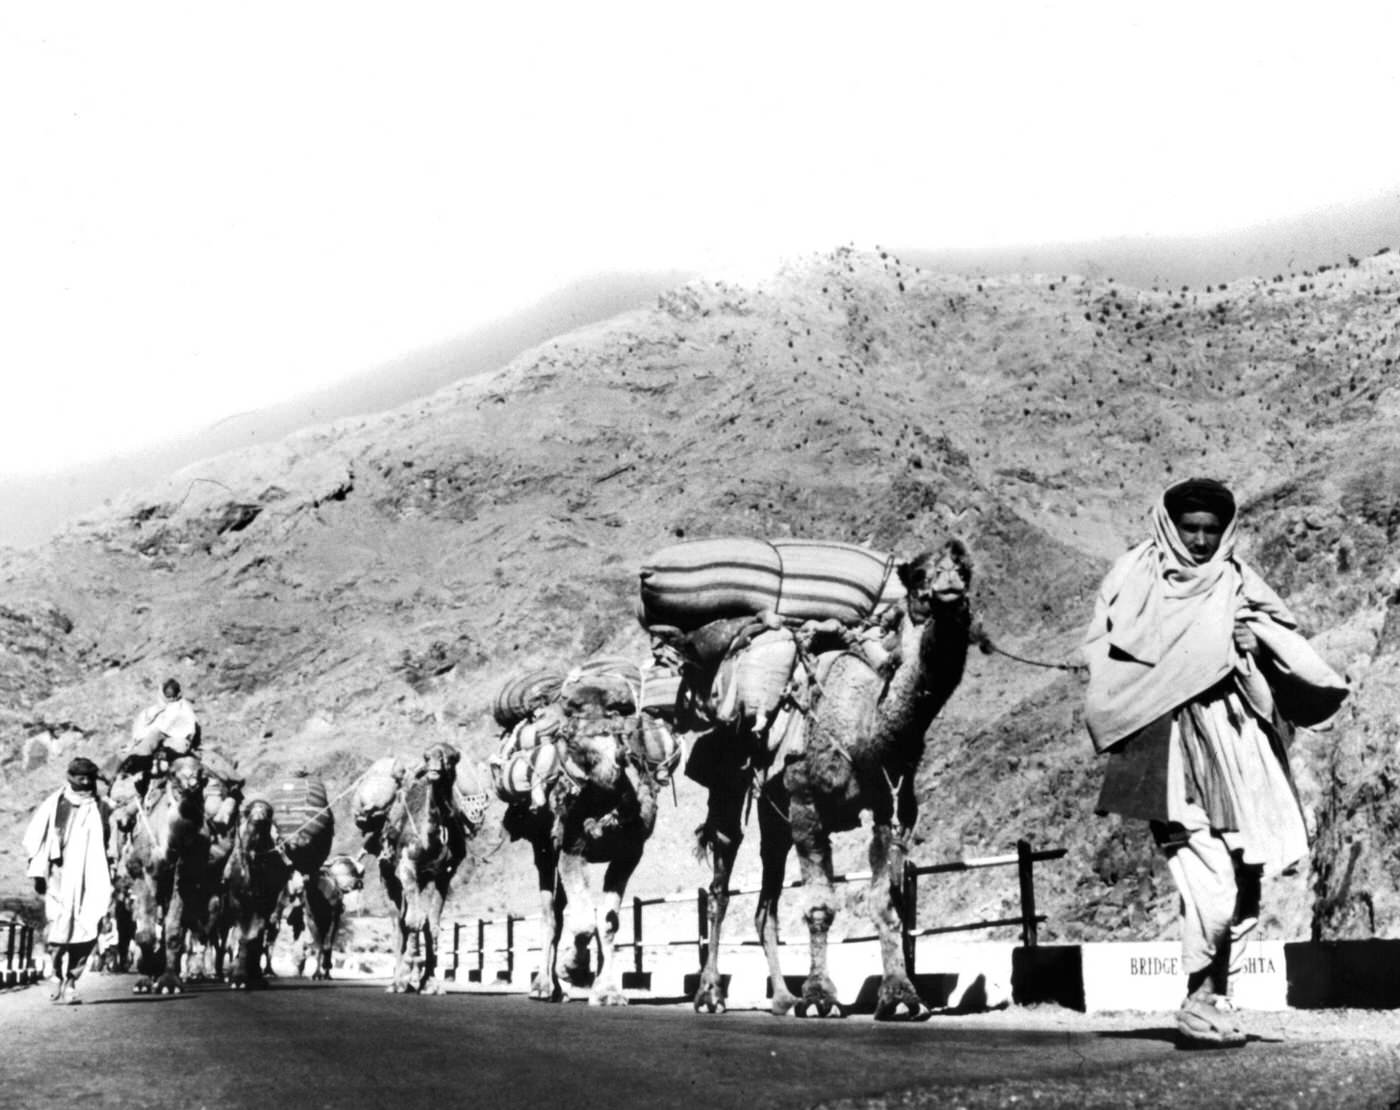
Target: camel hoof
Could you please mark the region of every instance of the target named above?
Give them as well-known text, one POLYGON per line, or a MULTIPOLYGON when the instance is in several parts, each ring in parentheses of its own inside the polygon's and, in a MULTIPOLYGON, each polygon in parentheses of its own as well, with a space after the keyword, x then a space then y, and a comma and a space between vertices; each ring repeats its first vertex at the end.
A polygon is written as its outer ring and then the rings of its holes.
POLYGON ((694 1008, 697 1013, 702 1012, 713 1014, 722 1014, 726 1012, 726 1002, 724 997, 720 992, 712 990, 705 990, 698 993, 694 1000, 694 1008))
POLYGON ((920 1022, 929 1020, 933 1015, 933 1010, 926 1006, 921 1002, 901 1001, 887 1007, 878 1007, 874 1015, 874 1020, 884 1022, 920 1022))
POLYGON ((630 1004, 623 992, 617 992, 607 992, 592 995, 589 999, 589 1006, 626 1006, 630 1004))
POLYGON ((846 1018, 846 1013, 839 1003, 829 999, 804 1000, 797 1003, 793 1011, 798 1018, 807 1018, 811 1017, 841 1019, 846 1018))

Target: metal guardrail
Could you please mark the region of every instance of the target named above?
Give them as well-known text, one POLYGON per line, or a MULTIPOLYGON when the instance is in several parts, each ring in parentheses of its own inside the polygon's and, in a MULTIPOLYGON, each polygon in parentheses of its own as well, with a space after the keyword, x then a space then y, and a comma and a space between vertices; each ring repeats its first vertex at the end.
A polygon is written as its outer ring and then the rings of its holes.
MULTIPOLYGON (((1034 864, 1064 858, 1067 848, 1033 850, 1029 840, 1018 840, 1016 853, 922 865, 905 862, 900 887, 900 904, 906 908, 903 932, 906 964, 910 973, 915 973, 915 942, 919 937, 1013 926, 1020 926, 1022 946, 1037 947, 1039 926, 1047 920, 1035 910, 1034 864), (1020 909, 1019 916, 919 928, 917 920, 919 878, 923 876, 1013 866, 1018 870, 1020 909)), ((631 898, 632 939, 615 943, 618 950, 632 949, 634 974, 640 981, 645 979, 644 950, 696 946, 699 967, 704 965, 708 953, 709 891, 700 887, 696 892, 631 898), (696 903, 696 935, 648 942, 644 932, 644 910, 650 906, 696 903)), ((509 914, 502 918, 477 918, 472 926, 462 921, 453 922, 451 950, 444 973, 449 980, 458 978, 465 960, 476 965, 467 969, 468 982, 485 982, 488 956, 504 957, 504 965, 496 974, 496 982, 511 982, 518 957, 538 950, 538 946, 518 944, 516 926, 526 915, 509 914), (505 925, 505 944, 487 945, 489 927, 505 925), (469 929, 475 933, 474 942, 463 948, 463 936, 469 929)), ((872 877, 868 870, 833 876, 835 883, 867 881, 872 877)), ((872 932, 830 941, 835 944, 877 939, 872 932)), ((759 885, 729 890, 730 897, 760 893, 759 885)), ((723 942, 737 946, 760 944, 757 939, 723 942)), ((783 884, 785 890, 803 886, 802 879, 783 884)))
POLYGON ((0 924, 5 933, 3 983, 7 986, 32 980, 37 974, 34 958, 35 933, 33 927, 18 920, 9 920, 0 924))

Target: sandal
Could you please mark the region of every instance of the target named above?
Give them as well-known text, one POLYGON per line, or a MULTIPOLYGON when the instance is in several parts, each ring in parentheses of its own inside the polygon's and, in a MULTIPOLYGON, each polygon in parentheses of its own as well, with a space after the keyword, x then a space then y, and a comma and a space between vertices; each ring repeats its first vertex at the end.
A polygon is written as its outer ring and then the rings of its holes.
POLYGON ((1184 1043, 1205 1044, 1234 1047, 1245 1044, 1248 1038, 1232 1016, 1234 1008, 1227 999, 1217 997, 1208 999, 1187 997, 1176 1016, 1177 1030, 1184 1043))

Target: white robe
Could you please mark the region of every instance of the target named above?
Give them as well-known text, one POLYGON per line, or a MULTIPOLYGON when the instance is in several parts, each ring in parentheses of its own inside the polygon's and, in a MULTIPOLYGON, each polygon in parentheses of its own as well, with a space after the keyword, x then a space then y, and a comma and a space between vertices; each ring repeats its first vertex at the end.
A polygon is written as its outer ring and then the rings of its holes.
POLYGON ((64 830, 57 827, 57 804, 65 789, 59 789, 45 799, 36 810, 23 837, 23 848, 28 859, 27 876, 46 879, 45 909, 48 926, 46 939, 49 944, 81 943, 97 939, 102 919, 109 911, 113 889, 107 858, 104 830, 105 818, 97 798, 68 795, 73 807, 64 830))

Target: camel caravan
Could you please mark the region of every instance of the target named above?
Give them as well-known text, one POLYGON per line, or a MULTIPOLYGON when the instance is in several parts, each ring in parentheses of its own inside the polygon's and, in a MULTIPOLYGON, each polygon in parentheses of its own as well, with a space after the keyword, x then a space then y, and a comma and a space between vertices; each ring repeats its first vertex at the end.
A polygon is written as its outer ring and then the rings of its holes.
MULTIPOLYGON (((649 659, 602 657, 518 675, 501 686, 490 707, 500 740, 485 766, 502 813, 501 834, 529 844, 537 877, 541 947, 528 995, 550 1003, 581 996, 598 1005, 626 1005, 615 947, 622 901, 656 825, 659 795, 681 772, 707 792, 706 817, 696 833, 697 855, 709 862, 709 942, 694 1009, 717 1014, 727 1006, 719 946, 734 865, 750 815, 757 814, 762 876, 755 924, 770 968, 772 1013, 840 1017, 845 1012, 826 968, 827 938, 836 910, 830 838, 871 814, 872 905, 884 964, 875 1017, 885 1021, 928 1017, 905 967, 898 882, 916 815, 914 783, 928 727, 960 681, 973 628, 968 601, 973 565, 961 542, 904 562, 862 546, 831 542, 723 538, 680 542, 657 551, 641 566, 638 616, 650 639, 649 659), (787 857, 796 848, 807 902, 811 965, 800 998, 789 992, 778 962, 777 913, 787 857)), ((104 947, 111 967, 123 971, 136 948, 137 993, 177 993, 192 978, 224 979, 237 990, 267 986, 278 930, 293 930, 298 973, 327 978, 346 897, 363 886, 366 863, 374 865, 393 912, 393 993, 442 994, 442 913, 454 878, 486 821, 488 794, 464 794, 458 783, 459 750, 436 742, 413 761, 386 755, 333 799, 320 779, 298 773, 264 791, 252 791, 233 763, 203 746, 195 717, 172 680, 164 703, 138 716, 110 786, 114 888, 104 947), (361 843, 358 855, 334 855, 334 807, 345 796, 361 843)))
POLYGON ((641 568, 640 619, 652 638, 652 659, 642 666, 616 660, 591 660, 565 675, 535 671, 503 687, 493 710, 505 733, 490 766, 497 794, 506 803, 505 830, 531 843, 540 880, 542 954, 530 993, 537 1000, 559 1000, 565 985, 587 985, 589 950, 595 942, 600 958, 590 1002, 624 1004, 613 950, 621 900, 655 822, 656 793, 680 765, 683 737, 691 740, 684 773, 707 791, 707 817, 697 832, 698 848, 711 862, 707 958, 693 1005, 712 1014, 726 1009, 719 944, 733 867, 748 813, 757 811, 763 874, 755 922, 769 965, 774 1014, 844 1016, 826 967, 826 941, 835 913, 830 836, 858 827, 863 810, 873 814, 871 858, 875 913, 884 966, 875 1015, 880 1020, 916 1020, 929 1016, 905 969, 897 885, 916 815, 914 781, 928 727, 961 679, 972 630, 968 593, 972 577, 971 557, 959 541, 905 563, 856 545, 796 540, 715 539, 684 542, 656 552, 641 568), (778 961, 777 912, 787 856, 796 847, 808 900, 811 968, 800 999, 788 992, 778 961), (586 872, 588 863, 606 863, 602 901, 594 908, 586 872), (565 924, 570 944, 558 951, 565 924))
POLYGON ((199 724, 173 679, 165 684, 166 705, 139 715, 113 774, 109 794, 113 891, 106 929, 99 944, 99 958, 110 970, 128 970, 130 948, 137 948, 135 993, 181 993, 187 979, 220 978, 238 990, 266 985, 271 943, 282 920, 292 921, 300 943, 298 966, 314 964, 320 977, 329 966, 346 894, 361 887, 360 867, 350 856, 331 856, 335 821, 321 780, 299 773, 260 795, 250 795, 234 762, 202 746, 199 724))

